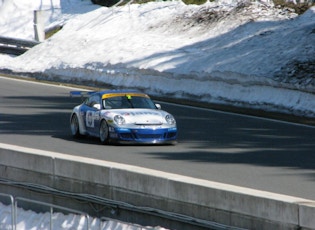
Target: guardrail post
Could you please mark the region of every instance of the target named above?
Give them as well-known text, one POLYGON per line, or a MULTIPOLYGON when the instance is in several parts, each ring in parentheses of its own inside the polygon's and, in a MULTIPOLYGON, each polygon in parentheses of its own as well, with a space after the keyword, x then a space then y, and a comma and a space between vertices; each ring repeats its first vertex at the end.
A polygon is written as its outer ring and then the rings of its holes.
POLYGON ((12 230, 16 230, 15 223, 15 216, 14 211, 15 213, 14 203, 14 199, 12 195, 4 194, 5 193, 0 193, 1 198, 2 197, 5 197, 9 199, 10 200, 11 210, 11 228, 12 230))
POLYGON ((45 40, 45 30, 44 25, 45 21, 45 17, 44 13, 46 12, 39 10, 35 10, 34 13, 34 24, 35 40, 41 42, 45 40))
POLYGON ((50 230, 53 230, 53 207, 50 207, 50 230))

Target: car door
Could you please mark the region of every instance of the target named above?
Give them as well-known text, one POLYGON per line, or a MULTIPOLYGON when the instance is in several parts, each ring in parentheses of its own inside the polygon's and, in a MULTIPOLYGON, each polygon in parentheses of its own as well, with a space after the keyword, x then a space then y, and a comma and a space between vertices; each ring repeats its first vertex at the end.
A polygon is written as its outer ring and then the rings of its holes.
POLYGON ((86 102, 85 105, 84 121, 86 129, 86 130, 90 135, 97 136, 99 135, 100 116, 101 104, 101 98, 99 94, 95 94, 91 96, 90 96, 86 102))

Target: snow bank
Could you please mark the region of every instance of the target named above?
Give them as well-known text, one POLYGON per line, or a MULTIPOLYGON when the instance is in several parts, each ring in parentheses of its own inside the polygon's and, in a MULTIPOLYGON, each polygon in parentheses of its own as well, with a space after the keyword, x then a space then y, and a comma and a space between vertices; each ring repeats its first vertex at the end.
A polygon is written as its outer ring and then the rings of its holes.
MULTIPOLYGON (((165 228, 157 227, 146 227, 134 224, 130 224, 117 221, 113 220, 101 220, 97 218, 89 218, 89 220, 84 216, 76 214, 69 214, 65 215, 60 212, 55 212, 52 217, 53 221, 53 229, 70 229, 83 230, 87 229, 89 223, 89 230, 166 230, 165 228)), ((23 230, 34 230, 39 229, 44 230, 50 230, 50 213, 37 213, 33 211, 29 210, 25 210, 21 208, 18 208, 17 211, 16 229, 23 230)), ((0 230, 12 230, 12 206, 8 205, 4 205, 0 202, 0 230)))
MULTIPOLYGON (((223 1, 209 2, 201 6, 186 5, 179 1, 161 2, 152 2, 145 4, 133 4, 114 8, 98 7, 91 4, 89 0, 81 1, 71 0, 65 5, 57 2, 51 9, 60 7, 63 12, 47 26, 63 18, 64 27, 60 32, 21 56, 15 57, 0 56, 0 69, 7 69, 17 72, 27 72, 43 78, 83 81, 89 80, 95 83, 103 83, 118 87, 139 88, 152 95, 161 95, 209 102, 279 111, 306 116, 315 116, 314 87, 315 27, 315 8, 312 8, 302 16, 298 16, 289 10, 276 8, 267 1, 257 2, 245 1, 223 1), (80 12, 76 11, 80 7, 80 12)), ((15 32, 17 37, 18 30, 16 26, 15 32)))

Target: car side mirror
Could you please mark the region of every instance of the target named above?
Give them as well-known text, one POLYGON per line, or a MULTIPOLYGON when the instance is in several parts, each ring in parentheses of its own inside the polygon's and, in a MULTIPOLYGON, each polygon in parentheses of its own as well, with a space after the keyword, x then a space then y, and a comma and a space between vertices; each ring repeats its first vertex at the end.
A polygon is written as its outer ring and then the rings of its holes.
POLYGON ((101 108, 101 105, 99 104, 94 104, 93 107, 94 108, 98 110, 102 109, 101 108))
POLYGON ((159 111, 160 109, 161 111, 161 105, 159 104, 155 104, 155 105, 159 111))

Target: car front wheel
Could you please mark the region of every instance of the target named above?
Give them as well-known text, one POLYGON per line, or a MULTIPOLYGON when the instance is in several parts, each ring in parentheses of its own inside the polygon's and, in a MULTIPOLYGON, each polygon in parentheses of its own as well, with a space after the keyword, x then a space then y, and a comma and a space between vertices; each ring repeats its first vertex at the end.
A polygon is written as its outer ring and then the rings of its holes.
POLYGON ((74 114, 71 119, 71 125, 70 123, 71 128, 71 132, 73 137, 77 138, 80 137, 79 125, 78 118, 76 114, 74 114))
POLYGON ((102 120, 101 123, 99 132, 99 136, 101 143, 106 144, 109 142, 109 129, 106 121, 104 120, 102 120))

